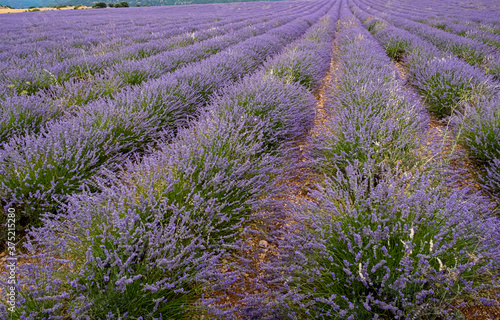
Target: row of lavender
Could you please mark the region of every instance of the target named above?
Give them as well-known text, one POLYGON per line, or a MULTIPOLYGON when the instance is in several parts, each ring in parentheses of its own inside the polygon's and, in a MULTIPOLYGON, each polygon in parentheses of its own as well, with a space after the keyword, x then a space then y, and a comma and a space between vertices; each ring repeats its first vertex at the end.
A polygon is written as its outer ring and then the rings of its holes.
MULTIPOLYGON (((285 229, 267 239, 279 247, 278 258, 262 265, 260 270, 246 269, 231 271, 231 261, 239 256, 243 260, 232 267, 245 265, 243 235, 255 233, 251 212, 264 211, 275 203, 264 199, 279 192, 284 168, 290 166, 287 155, 294 152, 288 143, 305 131, 312 121, 312 98, 303 85, 314 88, 328 66, 328 49, 340 2, 336 2, 328 16, 282 54, 266 62, 265 69, 222 91, 187 129, 180 129, 170 144, 159 142, 160 150, 136 164, 129 162, 119 177, 107 174, 94 181, 99 193, 87 191, 70 196, 59 216, 45 215, 46 226, 31 232, 30 249, 40 263, 24 265, 21 269, 25 278, 23 296, 24 318, 57 318, 61 315, 118 318, 180 318, 203 312, 198 301, 225 320, 238 315, 247 318, 361 318, 425 316, 434 312, 449 312, 445 303, 454 302, 455 294, 476 294, 498 280, 489 276, 499 273, 499 219, 492 218, 486 201, 478 196, 448 189, 420 157, 418 152, 426 122, 421 109, 405 96, 384 51, 352 15, 344 1, 337 38, 339 71, 334 79, 335 97, 326 130, 313 135, 311 157, 318 171, 325 174, 325 182, 318 184, 314 195, 317 201, 293 206, 282 215, 277 206, 272 207, 275 216, 259 216, 270 226, 281 224, 285 229), (239 306, 223 304, 225 295, 213 290, 227 290, 246 283, 245 272, 256 273, 267 271, 254 284, 261 293, 247 296, 239 306)), ((422 48, 414 58, 430 57, 422 48)))
POLYGON ((167 37, 172 31, 168 28, 181 29, 188 33, 197 24, 231 21, 236 14, 240 18, 256 17, 254 15, 279 10, 288 10, 305 6, 304 3, 293 4, 289 2, 283 3, 272 3, 267 5, 257 4, 248 5, 240 8, 230 5, 208 5, 203 8, 192 6, 161 8, 132 8, 128 11, 118 14, 107 11, 91 12, 84 14, 76 12, 65 12, 61 14, 42 12, 34 20, 32 16, 24 14, 16 17, 2 16, 0 20, 3 26, 2 41, 0 48, 2 60, 7 59, 12 63, 25 63, 25 58, 37 58, 42 54, 52 61, 51 53, 56 53, 65 59, 81 54, 82 49, 91 54, 113 49, 117 46, 129 45, 135 42, 146 42, 167 37))
MULTIPOLYGON (((4 60, 2 70, 3 78, 1 83, 6 95, 19 94, 33 94, 41 90, 46 90, 57 84, 62 84, 68 80, 87 79, 96 75, 121 70, 119 62, 123 60, 137 60, 181 47, 187 46, 200 41, 225 34, 230 30, 236 30, 244 26, 274 19, 279 12, 257 8, 245 15, 238 15, 236 19, 233 10, 228 10, 221 12, 222 20, 213 18, 207 19, 202 16, 192 21, 188 21, 164 23, 161 27, 156 27, 155 34, 141 34, 142 27, 134 26, 127 30, 115 31, 111 34, 106 33, 102 36, 81 40, 86 43, 98 44, 88 50, 74 47, 72 43, 62 37, 62 41, 51 41, 47 44, 41 44, 35 41, 29 48, 20 49, 16 46, 13 50, 5 50, 4 55, 11 57, 4 60), (16 50, 27 50, 34 54, 17 52, 16 50), (264 16, 259 19, 260 14, 264 16)), ((307 11, 303 6, 292 7, 294 12, 307 11)), ((82 46, 82 42, 78 42, 77 47, 82 46)), ((130 16, 124 15, 124 20, 130 16)), ((282 12, 282 17, 287 12, 282 12)), ((156 67, 161 69, 161 64, 156 67)))
MULTIPOLYGON (((237 80, 244 75, 253 72, 269 57, 279 53, 285 45, 299 37, 328 9, 324 2, 317 4, 312 14, 294 16, 295 19, 276 28, 269 24, 265 33, 240 42, 202 61, 190 64, 164 76, 124 91, 110 99, 102 99, 78 109, 71 115, 43 126, 37 134, 20 135, 12 137, 0 152, 0 197, 5 208, 10 207, 21 213, 20 226, 40 225, 40 218, 44 212, 56 212, 68 195, 83 191, 86 184, 98 177, 105 177, 108 172, 117 171, 126 159, 139 157, 161 141, 169 141, 193 117, 197 117, 201 108, 205 106, 213 94, 237 80)), ((97 190, 91 184, 89 190, 97 190)))
MULTIPOLYGON (((419 7, 409 6, 389 6, 373 1, 369 4, 380 10, 390 12, 394 15, 421 23, 425 23, 434 27, 440 29, 465 37, 477 40, 491 46, 500 47, 500 26, 495 27, 494 25, 486 24, 482 22, 485 17, 483 10, 473 10, 469 11, 471 16, 468 18, 467 13, 458 14, 452 10, 436 7, 425 2, 419 2, 419 5, 428 6, 427 10, 423 10, 419 7)), ((488 12, 494 16, 498 16, 500 11, 490 7, 488 12)), ((499 23, 498 18, 490 22, 499 23)), ((471 42, 465 42, 467 45, 471 42)))
MULTIPOLYGON (((247 38, 263 33, 273 27, 291 21, 293 17, 297 17, 297 11, 291 17, 281 18, 282 13, 277 14, 277 18, 255 25, 247 26, 246 22, 234 24, 222 30, 226 30, 226 34, 221 36, 204 40, 199 38, 193 45, 166 52, 153 56, 145 60, 124 62, 121 66, 111 68, 105 75, 89 75, 90 79, 71 81, 61 84, 51 85, 51 90, 31 96, 15 96, 11 98, 7 97, 1 104, 3 113, 0 122, 0 141, 5 141, 11 136, 17 134, 24 134, 28 131, 36 133, 45 122, 61 116, 78 106, 84 105, 95 99, 108 97, 112 98, 119 92, 147 80, 160 77, 164 74, 193 62, 203 59, 247 38), (237 26, 241 30, 234 30, 237 26)), ((94 73, 103 68, 101 62, 98 58, 92 66, 86 65, 85 72, 94 73)), ((215 33, 221 33, 216 28, 215 33)))
POLYGON ((482 183, 497 199, 500 193, 500 157, 499 114, 500 97, 498 81, 453 55, 441 51, 432 44, 411 33, 396 27, 387 21, 374 16, 376 12, 357 2, 356 11, 359 17, 383 45, 390 56, 394 59, 400 61, 409 69, 409 82, 423 95, 427 102, 429 110, 440 118, 448 118, 453 125, 457 140, 467 146, 471 154, 481 171, 479 178, 482 183))
MULTIPOLYGON (((52 54, 40 53, 33 57, 27 54, 19 61, 6 60, 5 63, 8 67, 3 68, 2 72, 4 76, 1 83, 6 89, 5 95, 25 94, 31 95, 43 90, 47 90, 56 84, 60 85, 67 81, 78 79, 86 79, 100 74, 109 73, 111 68, 120 70, 120 62, 124 60, 138 60, 167 51, 190 45, 196 42, 205 40, 212 37, 224 34, 236 23, 244 21, 249 24, 255 23, 256 21, 238 18, 236 22, 230 21, 201 23, 196 21, 190 23, 167 25, 157 31, 163 33, 162 38, 142 42, 140 34, 127 44, 120 43, 120 47, 117 48, 115 43, 107 42, 103 39, 98 39, 99 46, 93 50, 73 49, 74 53, 70 56, 61 56, 58 51, 52 54), (187 30, 186 26, 195 25, 187 30)), ((45 50, 38 48, 39 44, 35 43, 33 47, 39 52, 45 50)), ((15 53, 8 51, 4 53, 12 57, 15 53)), ((62 51, 66 53, 71 52, 63 46, 62 51)), ((129 33, 123 32, 129 37, 129 33)))
MULTIPOLYGON (((226 21, 206 24, 196 21, 182 24, 168 31, 164 39, 143 43, 140 36, 133 38, 132 44, 124 46, 119 50, 111 50, 100 48, 102 54, 94 52, 81 53, 73 59, 57 59, 52 63, 45 53, 41 61, 36 59, 26 59, 25 65, 19 65, 6 61, 9 68, 4 68, 1 87, 7 97, 2 104, 4 109, 11 109, 13 104, 22 106, 36 103, 53 104, 47 109, 56 111, 69 105, 86 103, 93 96, 106 94, 111 95, 125 85, 130 84, 137 84, 148 78, 156 77, 180 65, 190 62, 197 53, 200 59, 216 52, 221 44, 229 45, 235 42, 234 37, 253 36, 262 32, 262 22, 268 21, 269 26, 275 18, 286 16, 287 11, 281 13, 274 11, 266 14, 262 17, 249 19, 240 17, 226 21), (25 94, 35 94, 42 91, 34 97, 26 97, 25 94), (9 96, 18 94, 22 96, 9 99, 9 96), (252 24, 257 24, 257 28, 251 29, 252 24), (149 76, 146 71, 155 70, 149 76), (195 43, 199 47, 192 48, 195 43), (146 62, 142 59, 150 57, 146 62), (134 40, 141 40, 138 44, 134 40), (141 68, 137 66, 144 64, 141 68), (123 59, 127 60, 120 63, 123 59)), ((311 5, 306 8, 299 6, 289 13, 293 14, 302 11, 311 10, 311 5)), ((4 118, 2 122, 7 122, 11 124, 18 121, 4 118)), ((277 24, 287 22, 278 20, 273 22, 277 24)))
MULTIPOLYGON (((83 106, 95 100, 102 101, 108 98, 114 99, 121 92, 133 91, 135 86, 152 79, 159 78, 170 72, 213 55, 244 40, 263 33, 273 28, 291 21, 300 15, 296 12, 288 17, 282 17, 283 13, 275 14, 274 19, 251 26, 251 22, 256 22, 260 20, 254 20, 231 24, 224 28, 215 29, 208 32, 220 35, 206 39, 198 37, 191 45, 185 44, 171 47, 170 50, 141 60, 126 61, 117 65, 106 68, 104 62, 96 58, 91 65, 86 64, 85 71, 89 73, 88 79, 70 81, 61 84, 49 85, 50 89, 32 96, 20 96, 8 97, 0 103, 3 112, 0 121, 0 141, 5 141, 15 135, 21 135, 32 132, 36 133, 45 123, 80 109, 78 106, 83 106), (100 70, 104 71, 104 75, 95 75, 100 70)), ((29 82, 30 87, 39 87, 35 82, 29 82)), ((172 43, 176 44, 176 38, 172 43)), ((146 82, 142 87, 147 86, 146 82)))
POLYGON ((275 207, 275 220, 268 218, 268 225, 280 225, 282 229, 270 234, 266 229, 261 235, 278 250, 260 265, 260 270, 250 269, 243 272, 261 274, 257 282, 260 291, 245 301, 244 313, 248 319, 379 319, 391 318, 410 319, 438 316, 449 319, 457 318, 460 308, 468 302, 495 303, 495 299, 483 293, 500 285, 500 220, 493 215, 488 200, 467 190, 451 189, 425 154, 425 133, 428 119, 422 106, 408 96, 397 76, 397 71, 385 51, 353 15, 345 0, 341 9, 336 40, 336 73, 332 80, 333 96, 329 120, 324 129, 312 134, 310 158, 315 169, 324 175, 324 180, 313 186, 308 202, 290 203, 281 212, 275 207))
POLYGON ((479 40, 487 44, 494 45, 498 47, 500 42, 500 26, 498 18, 491 19, 491 17, 496 17, 500 14, 499 10, 494 8, 490 5, 487 13, 482 10, 469 10, 465 12, 460 9, 456 10, 449 8, 436 7, 427 2, 420 2, 428 10, 422 10, 421 7, 416 7, 408 5, 399 7, 391 8, 393 12, 419 22, 425 23, 444 30, 464 36, 479 40), (488 15, 492 16, 488 19, 484 20, 488 15), (411 17, 407 14, 410 13, 411 17))
MULTIPOLYGON (((43 227, 31 232, 28 247, 40 263, 22 265, 23 281, 22 301, 17 316, 22 319, 46 318, 55 319, 64 314, 75 317, 108 318, 140 318, 171 319, 190 318, 205 311, 203 305, 214 308, 214 285, 229 285, 234 275, 222 270, 229 267, 231 256, 240 252, 243 232, 251 226, 251 213, 266 205, 262 199, 276 191, 279 179, 290 160, 291 142, 306 131, 314 119, 314 98, 306 87, 316 87, 328 67, 329 49, 338 4, 298 40, 288 46, 282 54, 268 60, 260 71, 221 91, 188 127, 181 130, 171 143, 162 143, 157 151, 137 163, 129 162, 121 175, 101 181, 100 193, 87 192, 71 196, 65 210, 56 219, 48 219, 43 227), (207 299, 200 299, 205 292, 207 299)), ((278 37, 267 36, 259 40, 276 44, 284 35, 278 37)), ((300 25, 291 24, 296 33, 300 25)))
POLYGON ((500 12, 499 8, 494 6, 488 1, 477 2, 478 8, 472 8, 469 7, 464 10, 464 5, 455 4, 451 1, 439 2, 434 2, 421 0, 413 3, 400 2, 396 5, 387 6, 387 3, 371 2, 377 7, 406 18, 432 25, 432 26, 464 36, 472 38, 498 46, 498 41, 500 33, 500 23, 498 19, 500 12))
POLYGON ((397 27, 408 31, 426 40, 436 46, 441 50, 456 55, 471 65, 481 68, 488 74, 490 74, 500 81, 500 53, 496 47, 492 47, 484 44, 479 41, 453 34, 447 32, 409 19, 408 16, 404 17, 392 13, 392 11, 376 5, 369 1, 359 1, 366 9, 369 12, 377 16, 383 16, 385 20, 393 24, 397 27))

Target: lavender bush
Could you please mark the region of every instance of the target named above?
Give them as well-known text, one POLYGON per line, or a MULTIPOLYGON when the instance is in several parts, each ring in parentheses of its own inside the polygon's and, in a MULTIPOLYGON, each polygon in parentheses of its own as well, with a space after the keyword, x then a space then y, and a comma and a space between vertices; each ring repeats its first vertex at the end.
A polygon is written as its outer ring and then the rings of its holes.
MULTIPOLYGON (((69 80, 58 86, 53 87, 44 94, 39 94, 40 97, 49 100, 49 104, 57 104, 66 111, 70 112, 79 106, 83 107, 93 101, 111 98, 117 95, 117 93, 126 88, 126 84, 118 78, 105 75, 97 75, 87 80, 69 80)), ((43 119, 43 123, 47 123, 50 119, 43 119)), ((20 101, 24 102, 30 98, 27 96, 26 98, 20 101)))
POLYGON ((428 105, 428 109, 439 117, 450 116, 461 101, 473 99, 478 96, 491 95, 495 90, 496 86, 491 77, 485 76, 473 68, 468 65, 462 64, 460 60, 456 58, 436 58, 419 65, 414 63, 409 71, 411 75, 410 81, 425 98, 428 105))
POLYGON ((456 129, 460 134, 460 140, 468 149, 472 158, 481 170, 480 174, 482 184, 491 191, 494 196, 498 198, 500 187, 499 172, 500 146, 499 141, 500 115, 498 107, 499 103, 499 96, 493 97, 481 97, 474 101, 468 101, 463 103, 464 112, 453 119, 456 129))
POLYGON ((468 145, 475 159, 481 162, 487 162, 499 157, 500 144, 497 137, 500 124, 500 116, 498 108, 498 97, 487 99, 484 96, 483 98, 473 103, 469 103, 464 114, 464 118, 460 119, 464 122, 463 135, 466 145, 468 145))
POLYGON ((246 79, 234 86, 222 91, 220 97, 213 101, 217 105, 216 109, 211 108, 207 110, 220 118, 236 119, 239 123, 241 117, 250 116, 257 120, 267 122, 267 127, 261 129, 262 137, 270 151, 280 147, 286 140, 291 141, 303 134, 311 125, 314 118, 312 106, 314 102, 306 89, 296 84, 284 86, 281 79, 272 77, 267 77, 259 73, 254 77, 246 79))
POLYGON ((436 176, 420 173, 406 174, 397 169, 383 173, 383 179, 372 179, 374 164, 348 166, 344 174, 340 173, 327 179, 314 196, 317 202, 310 202, 292 208, 290 220, 297 221, 281 234, 282 261, 274 261, 267 269, 283 270, 285 275, 281 279, 284 284, 283 296, 277 296, 284 301, 280 317, 294 319, 312 317, 320 319, 337 318, 351 319, 370 318, 421 318, 439 315, 449 319, 459 311, 450 305, 459 296, 467 295, 487 304, 495 301, 481 298, 481 290, 498 286, 499 254, 499 220, 484 212, 489 212, 483 199, 476 195, 467 197, 464 191, 451 191, 442 186, 436 176))
POLYGON ((337 14, 332 14, 332 16, 327 16, 310 29, 303 39, 298 40, 296 45, 291 45, 286 50, 286 58, 282 55, 265 63, 265 68, 269 74, 286 79, 290 82, 297 82, 306 87, 310 88, 317 87, 320 81, 326 73, 329 66, 327 62, 331 54, 331 47, 330 42, 333 36, 334 24, 337 14))
POLYGON ((42 98, 38 96, 33 96, 28 99, 20 99, 17 97, 12 97, 0 102, 0 143, 6 142, 10 137, 28 132, 33 132, 35 133, 40 130, 42 124, 62 115, 63 110, 54 103, 48 103, 42 98))
POLYGON ((112 168, 122 162, 128 152, 134 151, 132 141, 139 142, 151 134, 147 125, 141 118, 141 112, 118 113, 114 110, 110 110, 101 105, 101 113, 94 113, 95 119, 91 116, 81 116, 74 121, 51 126, 50 130, 42 132, 37 136, 31 135, 22 138, 14 138, 9 144, 5 144, 0 154, 0 179, 2 187, 1 196, 6 206, 17 208, 22 214, 17 221, 23 225, 38 225, 40 216, 46 211, 54 211, 58 204, 66 194, 77 191, 92 176, 98 174, 102 166, 112 168))

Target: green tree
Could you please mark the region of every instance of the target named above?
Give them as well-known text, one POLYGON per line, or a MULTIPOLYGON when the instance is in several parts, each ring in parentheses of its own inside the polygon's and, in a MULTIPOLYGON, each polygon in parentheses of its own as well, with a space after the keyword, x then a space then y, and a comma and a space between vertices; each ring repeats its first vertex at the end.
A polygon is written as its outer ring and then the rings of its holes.
POLYGON ((106 3, 102 2, 98 2, 96 3, 91 7, 94 8, 105 8, 107 7, 106 3))

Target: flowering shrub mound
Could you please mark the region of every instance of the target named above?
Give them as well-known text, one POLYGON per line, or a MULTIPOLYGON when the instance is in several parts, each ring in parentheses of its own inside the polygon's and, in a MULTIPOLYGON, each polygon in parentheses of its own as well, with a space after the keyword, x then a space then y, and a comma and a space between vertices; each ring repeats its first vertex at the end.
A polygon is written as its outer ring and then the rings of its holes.
POLYGON ((499 222, 494 216, 477 219, 489 209, 481 205, 485 200, 476 195, 467 197, 465 191, 451 192, 441 185, 437 177, 427 173, 404 173, 397 169, 385 172, 377 179, 371 178, 375 169, 371 163, 363 166, 354 164, 347 167, 345 172, 326 179, 324 184, 313 195, 316 200, 292 208, 290 220, 297 222, 283 231, 280 244, 285 253, 274 268, 287 271, 282 279, 289 293, 284 293, 284 309, 287 317, 300 319, 310 317, 321 319, 336 317, 345 319, 386 318, 418 318, 437 313, 452 315, 454 311, 450 306, 456 296, 467 294, 474 296, 483 303, 488 303, 488 299, 481 299, 481 291, 499 284, 498 274, 500 265, 498 250, 500 245, 499 222), (490 282, 482 282, 483 277, 489 279, 496 274, 490 282))

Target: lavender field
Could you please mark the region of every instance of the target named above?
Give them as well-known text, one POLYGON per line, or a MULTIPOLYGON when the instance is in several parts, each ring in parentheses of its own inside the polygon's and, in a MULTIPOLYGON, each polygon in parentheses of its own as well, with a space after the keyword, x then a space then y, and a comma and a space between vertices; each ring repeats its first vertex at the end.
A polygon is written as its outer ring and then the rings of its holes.
POLYGON ((500 319, 500 4, 495 0, 396 1, 366 0, 300 0, 112 9, 32 12, 0 15, 0 319, 500 319))

